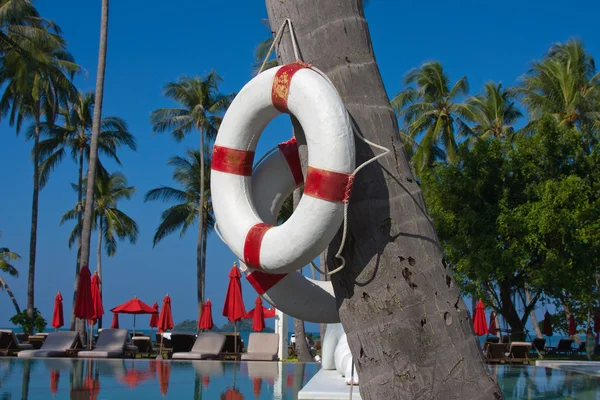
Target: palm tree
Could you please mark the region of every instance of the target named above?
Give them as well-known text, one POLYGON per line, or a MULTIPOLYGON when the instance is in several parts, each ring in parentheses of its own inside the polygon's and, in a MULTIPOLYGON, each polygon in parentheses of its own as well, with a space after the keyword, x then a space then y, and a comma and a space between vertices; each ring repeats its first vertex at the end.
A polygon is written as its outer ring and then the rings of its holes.
MULTIPOLYGON (((62 118, 63 126, 43 126, 48 138, 40 142, 40 156, 43 160, 40 165, 40 185, 42 189, 49 179, 50 173, 64 158, 68 152, 78 165, 77 202, 77 226, 82 227, 83 211, 83 196, 84 186, 83 179, 84 159, 89 161, 92 126, 92 119, 95 102, 95 96, 93 92, 84 93, 80 92, 69 108, 61 108, 59 114, 62 118)), ((126 146, 135 151, 137 148, 135 138, 128 130, 127 124, 123 119, 116 117, 107 117, 102 120, 98 140, 98 151, 122 165, 117 155, 117 150, 122 146, 126 146)), ((81 248, 81 231, 77 236, 78 245, 75 280, 79 275, 81 248)), ((105 175, 106 172, 98 159, 98 167, 105 175)), ((74 287, 73 304, 77 294, 77 286, 74 287)), ((75 320, 71 315, 71 328, 74 329, 75 320)))
MULTIPOLYGON (((33 319, 38 210, 39 190, 39 143, 43 117, 46 123, 53 123, 60 105, 71 98, 75 91, 72 81, 73 75, 81 69, 66 50, 63 41, 44 41, 45 36, 36 41, 29 43, 32 57, 24 57, 20 46, 4 47, 0 57, 0 85, 4 85, 5 89, 0 101, 0 118, 9 117, 9 124, 16 127, 17 135, 26 120, 33 120, 33 127, 29 136, 34 142, 32 151, 34 168, 31 230, 28 278, 27 311, 29 317, 33 319)), ((49 31, 55 26, 38 20, 36 27, 54 37, 49 31)), ((8 38, 15 36, 9 32, 8 38)))
POLYGON ((534 63, 532 68, 523 79, 523 86, 517 89, 523 103, 527 106, 531 120, 535 123, 543 114, 550 114, 554 116, 559 124, 569 127, 579 127, 586 126, 597 131, 600 127, 600 73, 596 73, 594 60, 585 50, 581 40, 571 40, 565 43, 559 43, 552 46, 547 55, 542 61, 534 63))
MULTIPOLYGON (((95 179, 93 225, 97 230, 97 267, 99 278, 102 282, 102 244, 104 243, 107 255, 111 257, 116 254, 117 246, 117 239, 122 240, 126 239, 133 244, 137 241, 138 233, 138 225, 132 218, 118 208, 118 203, 123 200, 129 200, 137 191, 135 187, 127 185, 127 178, 119 172, 108 175, 99 174, 95 179)), ((62 216, 60 224, 73 220, 78 220, 69 237, 69 248, 76 242, 81 231, 79 215, 81 209, 78 202, 74 208, 68 211, 62 216)), ((74 190, 79 190, 78 185, 73 185, 74 190)))
POLYGON ((403 117, 406 125, 406 135, 415 140, 421 137, 419 145, 415 150, 413 161, 415 169, 418 174, 437 160, 445 159, 452 163, 456 158, 455 122, 460 121, 458 117, 461 113, 461 104, 454 103, 458 96, 467 94, 468 90, 467 77, 462 77, 453 86, 439 62, 428 62, 408 73, 405 79, 405 85, 415 84, 416 88, 410 87, 399 93, 391 102, 399 117, 403 117), (440 153, 441 148, 445 154, 444 158, 440 153))
POLYGON ((484 86, 484 92, 475 96, 469 98, 461 107, 461 113, 464 119, 475 124, 471 128, 461 122, 460 128, 464 136, 474 135, 476 137, 481 139, 489 137, 494 137, 502 139, 509 137, 514 133, 514 129, 513 125, 516 120, 522 117, 522 114, 516 106, 514 99, 516 95, 514 89, 503 89, 501 83, 496 84, 491 81, 484 86))
POLYGON ((198 300, 203 299, 205 291, 205 267, 206 245, 208 233, 213 230, 215 222, 210 193, 210 152, 205 148, 206 165, 202 166, 202 157, 199 150, 187 150, 185 158, 177 156, 169 159, 168 165, 174 168, 173 179, 180 185, 181 189, 165 186, 153 189, 147 192, 145 196, 145 201, 152 201, 159 200, 167 203, 176 201, 176 204, 170 207, 162 213, 161 220, 153 239, 153 246, 155 246, 164 238, 179 229, 180 237, 187 233, 188 228, 198 220, 200 198, 203 198, 203 214, 198 232, 197 253, 202 258, 197 258, 197 270, 199 295, 198 300), (204 178, 204 185, 200 185, 199 179, 201 168, 205 169, 204 178), (200 196, 200 190, 205 190, 204 196, 200 196))
MULTIPOLYGON (((4 247, 0 247, 0 271, 14 277, 18 277, 18 271, 11 263, 12 261, 16 261, 20 259, 20 256, 17 254, 4 247)), ((19 314, 21 311, 17 301, 14 295, 8 286, 5 280, 0 275, 0 289, 4 289, 7 293, 11 300, 15 308, 17 314, 19 314)), ((0 233, 0 239, 1 237, 1 231, 0 233)))
MULTIPOLYGON (((214 138, 220 125, 223 114, 231 101, 232 95, 221 94, 218 89, 218 85, 222 80, 214 71, 203 77, 182 77, 176 82, 168 82, 164 88, 164 95, 179 103, 181 108, 162 108, 152 112, 151 119, 154 132, 160 133, 170 131, 172 135, 177 141, 181 141, 186 134, 194 130, 199 131, 200 143, 199 149, 204 149, 205 138, 210 139, 214 138)), ((204 298, 204 276, 205 266, 204 261, 205 257, 204 250, 204 228, 206 224, 204 220, 204 213, 200 213, 198 228, 197 260, 198 290, 198 312, 200 313, 204 298)), ((198 205, 206 203, 205 197, 205 151, 199 151, 199 175, 195 178, 199 180, 199 200, 198 205)))
MULTIPOLYGON (((104 90, 104 84, 106 64, 109 6, 109 0, 101 0, 101 12, 100 37, 97 76, 96 74, 95 103, 94 112, 92 122, 92 133, 90 143, 90 153, 88 163, 88 168, 86 198, 88 200, 85 205, 83 220, 81 226, 81 246, 80 267, 88 265, 90 256, 90 244, 91 232, 93 221, 93 206, 96 172, 98 161, 98 147, 99 135, 102 117, 102 110, 104 90)), ((81 320, 77 328, 82 338, 84 338, 84 324, 81 320)), ((75 287, 78 286, 79 275, 77 275, 75 282, 75 287)))

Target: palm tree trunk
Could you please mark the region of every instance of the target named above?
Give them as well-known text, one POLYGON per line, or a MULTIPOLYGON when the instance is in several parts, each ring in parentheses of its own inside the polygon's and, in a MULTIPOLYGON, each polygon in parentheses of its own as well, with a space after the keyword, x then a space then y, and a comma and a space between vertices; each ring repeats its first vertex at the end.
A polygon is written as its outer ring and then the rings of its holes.
POLYGON ((39 150, 40 128, 40 112, 38 108, 36 112, 36 119, 33 155, 34 170, 33 177, 33 193, 32 206, 31 229, 30 239, 29 262, 27 296, 27 314, 31 321, 30 332, 34 333, 34 304, 36 253, 37 239, 38 212, 39 192, 39 150))
POLYGON ((16 311, 16 314, 19 314, 21 311, 17 301, 13 293, 10 289, 5 280, 0 276, 0 286, 4 289, 11 300, 16 311))
POLYGON ((81 267, 89 265, 90 253, 90 243, 92 223, 94 199, 94 190, 97 165, 98 147, 98 139, 101 120, 106 62, 109 9, 109 0, 102 0, 101 15, 100 40, 97 72, 94 110, 87 177, 86 198, 82 230, 82 246, 80 265, 81 267))
MULTIPOLYGON (((98 234, 97 245, 97 266, 98 276, 100 280, 101 284, 100 283, 99 288, 101 299, 102 297, 102 262, 101 258, 102 250, 102 241, 103 219, 100 215, 98 218, 98 231, 97 236, 98 234)), ((98 329, 102 328, 102 316, 98 320, 98 329)))
POLYGON ((202 259, 201 282, 201 290, 203 302, 204 302, 205 290, 206 265, 206 259, 207 237, 207 215, 205 211, 204 218, 203 238, 202 249, 202 259))
MULTIPOLYGON (((77 212, 77 226, 79 227, 77 243, 77 248, 76 269, 74 290, 72 303, 74 309, 78 288, 80 264, 82 241, 82 234, 83 204, 83 175, 84 153, 84 149, 80 147, 79 154, 78 177, 78 189, 77 212)), ((70 329, 71 331, 75 330, 75 317, 72 312, 70 320, 70 329)))
MULTIPOLYGON (((468 318, 468 311, 456 285, 449 275, 432 221, 427 214, 422 193, 412 174, 399 137, 396 117, 390 105, 375 58, 361 0, 265 0, 272 31, 277 31, 286 17, 292 20, 303 59, 325 72, 334 83, 363 136, 392 150, 392 154, 367 167, 357 175, 349 211, 348 239, 343 254, 346 261, 345 269, 331 278, 341 304, 339 311, 360 378, 360 393, 363 399, 432 398, 503 399, 502 392, 484 362, 468 318), (461 377, 470 377, 468 386, 461 377), (437 365, 432 369, 432 359, 437 365)), ((279 49, 280 64, 295 61, 291 43, 286 33, 279 49)), ((376 150, 357 140, 357 166, 373 156, 376 150)), ((339 235, 332 243, 328 255, 328 264, 335 265, 332 255, 341 243, 339 235)))
POLYGON ((200 144, 200 193, 198 209, 198 231, 197 254, 197 299, 198 315, 200 315, 204 298, 205 260, 203 244, 204 240, 204 229, 205 231, 204 222, 204 203, 205 199, 204 178, 204 166, 205 162, 204 155, 204 132, 199 128, 200 144))
MULTIPOLYGON (((541 330, 535 313, 535 309, 532 309, 530 313, 531 322, 534 328, 536 335, 536 337, 542 339, 543 335, 541 330)), ((529 304, 531 301, 531 294, 527 286, 524 290, 527 303, 529 304)))

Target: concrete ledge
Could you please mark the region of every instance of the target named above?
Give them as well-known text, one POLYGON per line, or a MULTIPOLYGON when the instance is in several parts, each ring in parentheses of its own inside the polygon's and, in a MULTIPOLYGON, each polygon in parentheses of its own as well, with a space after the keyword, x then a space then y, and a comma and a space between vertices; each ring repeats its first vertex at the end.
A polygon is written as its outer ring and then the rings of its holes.
POLYGON ((600 362, 596 361, 569 361, 547 360, 536 360, 536 366, 557 369, 567 371, 575 372, 587 375, 594 376, 600 376, 600 362))
MULTIPOLYGON (((350 392, 350 385, 346 385, 343 377, 335 370, 326 370, 322 369, 298 392, 298 400, 348 400, 350 392)), ((352 400, 361 400, 361 397, 359 393, 359 388, 356 384, 353 388, 352 400)))

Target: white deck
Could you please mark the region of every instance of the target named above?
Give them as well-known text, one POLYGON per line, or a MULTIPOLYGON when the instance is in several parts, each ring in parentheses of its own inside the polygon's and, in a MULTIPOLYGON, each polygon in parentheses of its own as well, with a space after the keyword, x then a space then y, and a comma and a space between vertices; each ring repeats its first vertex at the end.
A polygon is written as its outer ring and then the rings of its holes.
MULTIPOLYGON (((346 384, 343 377, 335 370, 326 370, 322 369, 298 392, 298 400, 349 400, 350 386, 346 384)), ((361 397, 359 393, 359 387, 355 385, 353 388, 352 400, 361 400, 361 397)))
POLYGON ((576 372, 588 375, 595 376, 600 376, 600 362, 596 361, 569 361, 547 360, 536 360, 536 366, 576 372))

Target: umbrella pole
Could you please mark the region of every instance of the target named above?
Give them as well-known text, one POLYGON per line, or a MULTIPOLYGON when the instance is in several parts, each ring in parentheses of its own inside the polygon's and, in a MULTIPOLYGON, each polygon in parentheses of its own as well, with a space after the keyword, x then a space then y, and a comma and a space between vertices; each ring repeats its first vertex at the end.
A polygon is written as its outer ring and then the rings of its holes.
POLYGON ((234 351, 237 355, 237 321, 234 321, 234 351))
POLYGON ((134 318, 133 331, 133 336, 135 336, 136 320, 136 314, 134 314, 134 318))

